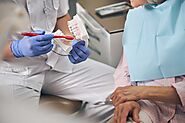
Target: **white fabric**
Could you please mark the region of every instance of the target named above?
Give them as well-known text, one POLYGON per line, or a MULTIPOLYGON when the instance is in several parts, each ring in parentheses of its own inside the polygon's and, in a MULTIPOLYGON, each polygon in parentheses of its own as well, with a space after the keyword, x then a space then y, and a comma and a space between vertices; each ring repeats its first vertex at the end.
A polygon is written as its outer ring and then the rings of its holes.
POLYGON ((68 2, 68 0, 35 0, 27 0, 27 7, 30 17, 31 21, 31 25, 33 29, 44 29, 48 32, 52 32, 54 30, 56 23, 58 17, 61 17, 67 14, 69 9, 68 2))
POLYGON ((28 99, 35 104, 38 103, 41 90, 42 89, 44 93, 58 96, 74 100, 80 100, 88 102, 84 112, 85 117, 89 117, 94 118, 99 121, 108 120, 113 112, 113 106, 105 105, 99 104, 101 105, 95 105, 96 102, 105 101, 105 99, 114 89, 114 85, 113 78, 114 68, 90 59, 80 64, 74 65, 72 74, 58 72, 50 69, 47 64, 41 63, 36 67, 32 67, 22 68, 16 65, 10 64, 5 64, 1 65, 0 76, 0 84, 10 85, 14 85, 14 94, 24 100, 28 99))
MULTIPOLYGON (((41 0, 35 1, 31 0, 27 0, 27 6, 28 12, 30 16, 31 23, 32 29, 36 30, 41 29, 43 29, 50 33, 54 30, 55 26, 56 26, 57 18, 61 17, 67 14, 69 9, 68 2, 68 0, 41 0), (43 20, 45 21, 42 21, 43 20)), ((53 69, 62 72, 67 72, 65 71, 72 72, 72 67, 73 67, 69 60, 67 56, 64 57, 56 54, 57 53, 51 52, 49 53, 44 57, 47 57, 49 60, 47 62, 53 69), (68 67, 63 67, 63 66, 67 66, 68 67), (52 56, 52 60, 51 58, 52 56)), ((58 47, 57 44, 53 50, 57 52, 58 47)))
MULTIPOLYGON (((93 60, 88 60, 85 62, 75 65, 70 62, 67 56, 60 56, 53 52, 49 52, 53 60, 49 66, 46 62, 48 57, 44 55, 32 58, 27 58, 13 59, 10 61, 3 61, 0 65, 0 85, 9 85, 14 87, 13 90, 15 96, 25 100, 29 99, 30 102, 34 102, 34 104, 38 104, 41 91, 43 86, 43 92, 54 95, 64 97, 69 99, 80 100, 88 102, 84 112, 86 116, 97 119, 99 121, 103 121, 110 117, 112 112, 113 108, 112 106, 99 105, 94 105, 94 103, 105 100, 106 96, 112 92, 114 88, 113 76, 114 70, 113 68, 95 61, 93 60)), ((68 6, 63 7, 67 4, 68 0, 25 0, 16 2, 24 6, 24 1, 26 1, 26 7, 30 16, 31 24, 33 29, 43 29, 49 32, 52 32, 55 26, 57 17, 67 14, 68 6), (56 3, 60 1, 60 8, 56 3), (59 10, 56 9, 59 7, 59 10)), ((15 1, 17 0, 10 0, 15 1)))
MULTIPOLYGON (((56 25, 57 19, 58 18, 63 16, 66 15, 69 9, 68 2, 68 0, 6 0, 12 2, 25 7, 28 12, 30 18, 31 24, 31 28, 34 30, 36 30, 40 29, 44 30, 48 33, 52 33, 56 25)), ((69 60, 67 56, 61 56, 51 51, 47 55, 43 55, 39 57, 33 58, 24 58, 24 60, 19 60, 15 61, 18 62, 22 63, 20 64, 24 66, 30 65, 28 66, 33 66, 34 64, 30 62, 36 61, 39 62, 48 61, 46 62, 51 68, 52 66, 52 69, 60 72, 71 73, 73 68, 73 65, 69 60)), ((60 47, 56 45, 54 45, 56 46, 52 49, 56 52, 60 54, 64 54, 63 53, 60 47)))
POLYGON ((152 120, 149 116, 145 111, 141 110, 139 114, 140 119, 142 123, 152 123, 152 120))

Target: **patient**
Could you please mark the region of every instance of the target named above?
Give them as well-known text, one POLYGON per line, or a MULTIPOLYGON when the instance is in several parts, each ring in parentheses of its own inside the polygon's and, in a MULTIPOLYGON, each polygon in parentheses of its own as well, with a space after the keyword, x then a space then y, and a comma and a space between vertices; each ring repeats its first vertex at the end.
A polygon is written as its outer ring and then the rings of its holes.
MULTIPOLYGON (((185 119, 185 84, 184 53, 185 27, 185 23, 183 14, 185 9, 185 0, 167 0, 163 3, 158 5, 145 5, 130 11, 127 17, 127 21, 126 23, 123 42, 124 52, 123 58, 121 60, 115 73, 115 81, 118 87, 112 95, 113 105, 115 106, 114 121, 116 123, 126 123, 128 116, 131 116, 133 121, 137 122, 152 123, 184 123, 185 119)), ((147 1, 143 2, 145 0, 131 0, 133 6, 137 7, 148 2, 147 1)))

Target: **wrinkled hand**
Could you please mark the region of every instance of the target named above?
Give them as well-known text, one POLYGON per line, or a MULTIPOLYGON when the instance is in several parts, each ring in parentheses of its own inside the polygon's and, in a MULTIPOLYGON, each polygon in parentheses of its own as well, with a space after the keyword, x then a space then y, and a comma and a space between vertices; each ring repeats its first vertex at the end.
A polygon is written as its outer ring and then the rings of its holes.
POLYGON ((73 47, 73 49, 71 51, 69 56, 68 56, 70 61, 74 64, 76 64, 84 61, 87 60, 88 56, 89 58, 90 52, 86 46, 85 45, 85 41, 72 41, 74 42, 73 47))
POLYGON ((137 102, 133 101, 129 101, 131 102, 126 102, 119 105, 120 106, 115 107, 114 118, 114 123, 127 123, 127 122, 128 115, 132 115, 131 116, 134 122, 135 121, 136 123, 140 123, 139 114, 140 110, 141 110, 140 106, 137 102))
POLYGON ((148 3, 147 0, 130 0, 132 6, 134 7, 138 7, 148 3))
POLYGON ((115 106, 119 106, 118 105, 127 101, 137 101, 143 98, 147 88, 143 86, 128 86, 124 87, 120 87, 116 89, 113 93, 111 97, 113 105, 115 106))
POLYGON ((52 42, 50 41, 53 39, 54 35, 52 34, 48 34, 44 35, 45 32, 43 31, 37 31, 36 33, 40 34, 39 36, 29 37, 25 37, 21 40, 17 40, 13 41, 10 48, 11 48, 12 52, 14 55, 14 56, 18 58, 23 57, 33 57, 48 53, 49 52, 52 50, 53 46, 52 42))

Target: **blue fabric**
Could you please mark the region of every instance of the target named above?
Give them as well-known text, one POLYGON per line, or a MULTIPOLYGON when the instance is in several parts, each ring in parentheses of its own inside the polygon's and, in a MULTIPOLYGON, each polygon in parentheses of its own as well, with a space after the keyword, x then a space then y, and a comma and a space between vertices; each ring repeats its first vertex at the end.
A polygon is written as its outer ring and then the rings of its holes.
POLYGON ((163 3, 159 5, 146 5, 129 11, 125 27, 125 31, 123 37, 123 43, 124 51, 128 65, 129 70, 131 79, 131 81, 145 81, 165 78, 177 76, 181 75, 185 75, 185 0, 168 0, 163 3))

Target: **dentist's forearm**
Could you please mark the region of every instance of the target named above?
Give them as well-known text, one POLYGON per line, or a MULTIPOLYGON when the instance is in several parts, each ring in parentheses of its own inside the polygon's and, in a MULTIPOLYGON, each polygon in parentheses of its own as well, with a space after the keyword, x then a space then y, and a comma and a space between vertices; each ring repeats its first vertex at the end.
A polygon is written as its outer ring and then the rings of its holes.
POLYGON ((147 91, 146 92, 148 93, 144 93, 146 94, 142 96, 142 99, 147 100, 157 101, 173 104, 181 104, 180 98, 179 97, 177 93, 175 88, 171 87, 154 87, 150 86, 152 87, 147 87, 147 91))
POLYGON ((56 26, 56 30, 57 29, 63 30, 61 31, 66 35, 72 35, 68 27, 68 21, 72 20, 71 19, 71 18, 69 14, 66 14, 66 15, 60 18, 58 18, 56 26))
POLYGON ((3 59, 8 60, 12 60, 10 59, 14 58, 14 56, 10 47, 11 43, 10 41, 5 47, 3 55, 3 59))

